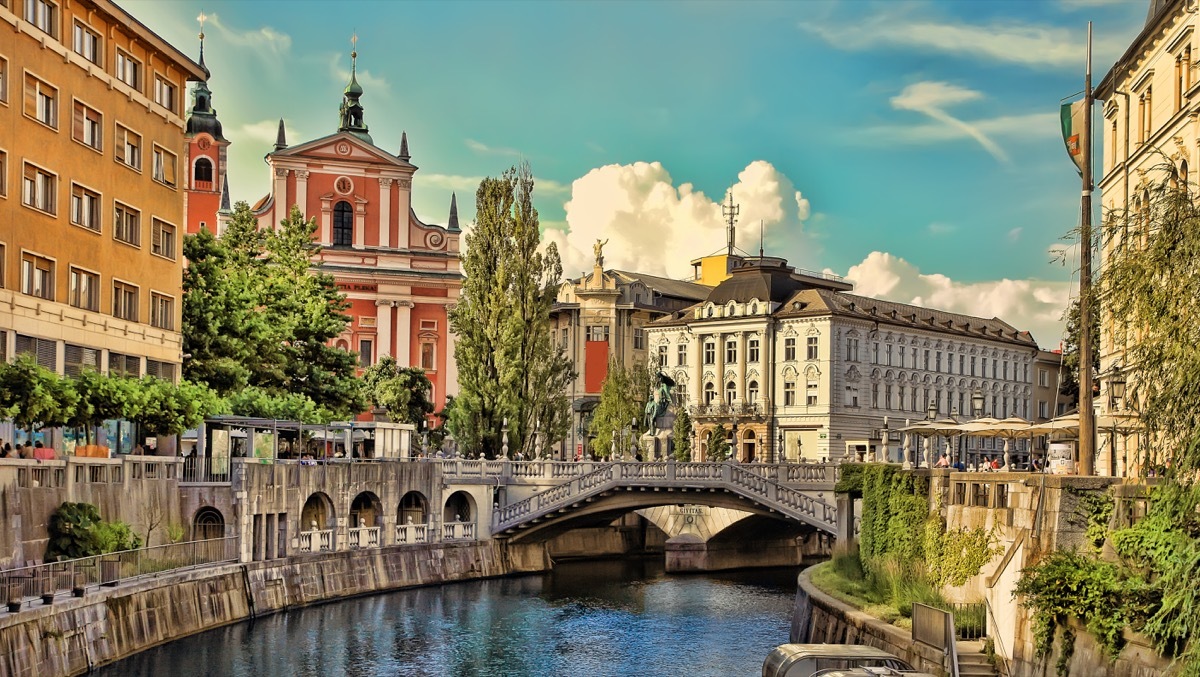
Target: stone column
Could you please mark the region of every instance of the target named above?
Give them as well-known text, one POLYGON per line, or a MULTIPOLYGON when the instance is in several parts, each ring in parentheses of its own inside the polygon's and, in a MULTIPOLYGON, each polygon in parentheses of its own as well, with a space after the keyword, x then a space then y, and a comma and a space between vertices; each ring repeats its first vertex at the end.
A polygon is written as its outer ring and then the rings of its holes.
POLYGON ((391 247, 391 190, 393 183, 393 179, 389 178, 379 178, 380 194, 380 203, 378 207, 379 219, 379 247, 391 247))
POLYGON ((690 365, 689 369, 691 373, 691 386, 692 396, 697 405, 702 404, 703 390, 703 343, 706 337, 702 334, 691 334, 691 343, 688 348, 690 365))
POLYGON ((273 194, 274 200, 273 213, 273 217, 271 225, 272 230, 278 230, 280 222, 287 217, 289 204, 286 189, 286 178, 289 170, 282 168, 275 168, 274 173, 274 181, 273 194))
POLYGON ((410 301, 396 301, 395 344, 396 348, 395 357, 399 367, 412 366, 411 345, 412 332, 411 319, 411 311, 414 304, 410 301))
POLYGON ((837 535, 837 542, 840 547, 848 548, 855 540, 853 531, 854 517, 854 501, 849 493, 836 493, 835 498, 837 513, 836 523, 837 535))
POLYGON ((745 331, 736 333, 737 352, 738 350, 737 375, 737 401, 741 403, 746 403, 747 390, 746 385, 746 370, 748 357, 747 352, 747 336, 745 331))
POLYGON ((296 170, 296 202, 304 213, 306 218, 308 218, 307 191, 307 182, 309 175, 309 171, 305 170, 296 170))
POLYGON ((392 308, 393 302, 388 300, 376 300, 375 303, 377 308, 376 315, 377 320, 376 322, 378 338, 378 343, 377 354, 378 358, 392 355, 392 331, 393 317, 392 308))
POLYGON ((352 244, 353 248, 360 249, 365 248, 365 205, 361 204, 356 204, 354 208, 354 216, 355 220, 352 244))

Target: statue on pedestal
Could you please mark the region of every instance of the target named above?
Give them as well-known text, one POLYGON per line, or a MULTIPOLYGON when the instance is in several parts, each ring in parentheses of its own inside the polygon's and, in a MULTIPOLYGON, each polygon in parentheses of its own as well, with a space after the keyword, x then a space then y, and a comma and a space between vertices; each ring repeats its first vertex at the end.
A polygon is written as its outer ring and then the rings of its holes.
POLYGON ((603 260, 602 249, 609 242, 608 238, 603 241, 596 239, 593 248, 595 259, 595 263, 596 267, 603 268, 603 260))

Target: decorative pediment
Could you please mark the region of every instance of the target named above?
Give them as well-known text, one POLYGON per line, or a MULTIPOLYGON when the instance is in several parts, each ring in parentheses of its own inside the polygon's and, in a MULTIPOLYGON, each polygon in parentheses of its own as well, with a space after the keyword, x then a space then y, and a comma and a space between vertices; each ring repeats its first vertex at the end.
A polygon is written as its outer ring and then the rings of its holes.
POLYGON ((715 379, 715 373, 711 371, 704 372, 702 379, 705 383, 712 383, 715 379))
POLYGON ((820 370, 814 365, 809 365, 805 370, 805 374, 807 378, 812 379, 818 378, 821 374, 820 370))
POLYGON ((885 380, 890 382, 890 381, 894 380, 894 372, 891 370, 887 370, 885 374, 884 373, 884 378, 885 380))
POLYGON ((795 325, 789 324, 780 332, 782 336, 789 337, 795 337, 799 335, 795 327, 795 325))
POLYGON ((755 380, 759 378, 759 372, 755 369, 751 368, 746 376, 747 381, 755 380))
POLYGON ((846 380, 850 382, 857 382, 862 377, 859 371, 856 367, 852 365, 846 372, 846 380))
POLYGON ((402 169, 415 170, 415 166, 349 133, 339 132, 334 134, 271 153, 272 158, 294 157, 299 158, 316 158, 335 161, 373 163, 385 163, 402 169))
POLYGON ((877 381, 881 379, 881 371, 878 369, 874 369, 871 371, 870 378, 877 381))
POLYGON ((688 381, 688 376, 685 370, 680 369, 675 371, 673 377, 677 384, 678 385, 685 385, 688 381))
POLYGON ((727 370, 724 375, 724 381, 727 382, 732 381, 736 381, 737 377, 736 372, 732 370, 727 370))
POLYGON ((805 333, 808 336, 819 336, 821 333, 819 329, 814 326, 810 326, 805 333))
POLYGON ((792 365, 788 365, 782 370, 782 374, 784 378, 793 377, 797 376, 799 373, 797 369, 792 365))

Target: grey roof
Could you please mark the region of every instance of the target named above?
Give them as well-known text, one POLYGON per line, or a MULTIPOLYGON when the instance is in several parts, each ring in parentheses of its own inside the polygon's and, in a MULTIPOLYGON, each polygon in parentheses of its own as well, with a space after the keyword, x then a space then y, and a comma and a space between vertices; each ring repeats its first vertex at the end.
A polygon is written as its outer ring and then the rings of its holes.
POLYGON ((705 299, 713 288, 693 282, 667 278, 635 272, 618 270, 613 269, 610 273, 621 277, 628 281, 639 281, 663 295, 667 296, 698 301, 705 299))
POLYGON ((1164 16, 1177 9, 1183 8, 1184 0, 1149 0, 1146 20, 1142 29, 1120 58, 1113 66, 1101 79, 1094 89, 1094 94, 1098 99, 1105 100, 1111 96, 1117 85, 1117 79, 1127 67, 1135 63, 1137 56, 1147 42, 1157 34, 1157 28, 1164 16))

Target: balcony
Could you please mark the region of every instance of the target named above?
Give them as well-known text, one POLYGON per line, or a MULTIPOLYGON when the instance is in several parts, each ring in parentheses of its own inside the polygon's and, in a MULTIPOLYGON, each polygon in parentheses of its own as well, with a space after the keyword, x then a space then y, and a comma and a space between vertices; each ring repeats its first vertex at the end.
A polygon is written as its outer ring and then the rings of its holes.
POLYGON ((714 402, 706 405, 693 405, 689 407, 689 414, 694 418, 748 418, 761 419, 766 415, 764 409, 760 403, 738 402, 731 404, 724 402, 714 402))

